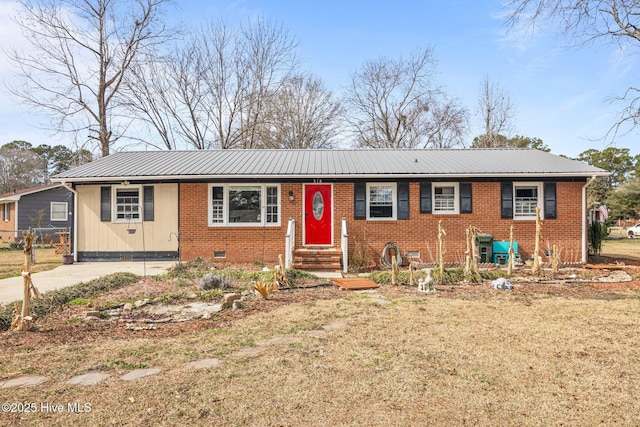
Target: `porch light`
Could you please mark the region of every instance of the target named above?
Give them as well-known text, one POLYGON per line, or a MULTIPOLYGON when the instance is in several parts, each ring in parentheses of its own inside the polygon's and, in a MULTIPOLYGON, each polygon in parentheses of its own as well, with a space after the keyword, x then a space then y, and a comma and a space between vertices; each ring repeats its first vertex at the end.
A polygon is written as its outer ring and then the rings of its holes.
POLYGON ((289 197, 289 199, 290 201, 294 201, 294 196, 293 191, 289 191, 288 195, 289 197))

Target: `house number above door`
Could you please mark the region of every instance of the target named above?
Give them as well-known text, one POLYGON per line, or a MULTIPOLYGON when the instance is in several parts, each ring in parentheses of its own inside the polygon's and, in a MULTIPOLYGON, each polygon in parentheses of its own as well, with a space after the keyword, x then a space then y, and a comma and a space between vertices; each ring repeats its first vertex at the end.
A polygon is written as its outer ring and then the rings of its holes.
POLYGON ((324 202, 322 194, 318 191, 314 194, 313 201, 313 206, 312 204, 314 219, 319 220, 322 218, 324 209, 324 202))

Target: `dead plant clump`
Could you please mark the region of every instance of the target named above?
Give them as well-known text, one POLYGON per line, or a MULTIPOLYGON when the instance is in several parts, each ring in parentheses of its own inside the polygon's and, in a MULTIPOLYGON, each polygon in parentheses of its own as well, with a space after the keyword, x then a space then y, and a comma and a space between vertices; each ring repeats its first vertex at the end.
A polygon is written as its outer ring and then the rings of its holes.
MULTIPOLYGON (((0 341, 0 381, 22 375, 44 375, 51 379, 40 386, 0 390, 2 402, 36 402, 38 411, 30 413, 0 413, 0 425, 41 426, 111 425, 160 426, 189 425, 379 425, 582 425, 607 424, 635 425, 640 424, 640 358, 636 352, 640 345, 640 283, 556 282, 514 281, 514 291, 499 291, 488 285, 440 285, 433 294, 418 293, 415 286, 383 286, 375 292, 351 292, 325 287, 279 291, 266 299, 252 298, 243 310, 226 310, 207 320, 159 325, 156 330, 128 331, 117 322, 76 320, 78 307, 68 307, 43 321, 37 320, 35 333, 4 332, 0 341), (113 375, 96 386, 73 386, 65 383, 72 376, 96 370, 113 375), (145 367, 161 368, 161 373, 129 383, 118 378, 127 371, 145 367), (220 358, 222 365, 202 370, 188 369, 184 364, 206 358, 220 358), (233 357, 239 349, 266 347, 259 356, 233 357), (90 412, 76 413, 66 410, 68 403, 90 404, 90 412), (295 337, 296 341, 265 346, 264 341, 282 336, 295 337), (42 404, 63 405, 65 412, 50 413, 39 409, 42 404), (336 322, 344 327, 321 329, 336 322)), ((110 298, 106 293, 95 299, 95 305, 110 298)), ((116 290, 121 298, 128 286, 116 290)), ((168 283, 158 282, 165 293, 168 283)), ((139 286, 152 287, 152 281, 139 286)))

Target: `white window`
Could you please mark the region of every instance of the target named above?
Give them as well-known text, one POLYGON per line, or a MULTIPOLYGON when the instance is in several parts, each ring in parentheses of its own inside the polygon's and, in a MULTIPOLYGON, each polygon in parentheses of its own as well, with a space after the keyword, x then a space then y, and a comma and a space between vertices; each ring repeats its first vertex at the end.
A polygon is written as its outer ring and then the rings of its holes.
POLYGON ((266 225, 275 226, 280 225, 280 186, 275 184, 225 184, 221 185, 209 184, 209 226, 255 226, 266 225))
POLYGON ((395 220, 397 215, 396 192, 396 183, 367 183, 367 219, 376 220, 390 219, 395 220))
POLYGON ((514 199, 514 219, 535 219, 536 215, 536 207, 540 207, 540 215, 543 219, 542 188, 542 183, 528 182, 521 182, 517 183, 514 183, 513 189, 514 199))
POLYGON ((458 183, 433 183, 433 214, 459 214, 459 190, 458 183))
POLYGON ((3 221, 7 222, 11 220, 10 219, 11 205, 8 203, 6 203, 2 205, 2 217, 3 221))
POLYGON ((135 222, 139 222, 141 218, 140 197, 140 188, 128 186, 128 187, 115 188, 114 195, 114 215, 113 213, 114 222, 126 222, 130 221, 135 222))
POLYGON ((68 206, 67 202, 50 202, 50 221, 66 221, 68 217, 68 206))

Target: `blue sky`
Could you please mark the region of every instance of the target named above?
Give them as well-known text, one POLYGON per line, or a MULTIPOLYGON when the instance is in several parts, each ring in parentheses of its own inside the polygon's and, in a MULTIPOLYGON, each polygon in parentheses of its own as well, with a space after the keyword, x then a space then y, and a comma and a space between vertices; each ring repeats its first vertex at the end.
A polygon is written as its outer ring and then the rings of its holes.
MULTIPOLYGON (((640 64, 636 55, 622 52, 618 46, 602 43, 578 49, 567 47, 573 41, 556 38, 553 28, 543 28, 533 34, 506 34, 502 16, 504 12, 500 0, 456 1, 376 1, 325 0, 321 2, 262 0, 182 0, 178 2, 180 19, 187 25, 196 25, 206 19, 225 19, 229 24, 244 23, 258 16, 275 20, 289 30, 299 43, 297 51, 305 69, 323 80, 327 88, 339 94, 348 82, 352 72, 365 62, 383 56, 391 58, 406 56, 417 49, 431 47, 438 62, 436 79, 450 94, 460 99, 473 115, 467 142, 482 133, 482 127, 475 112, 481 83, 484 75, 509 93, 516 106, 515 134, 540 138, 556 153, 573 157, 590 148, 603 150, 611 141, 598 141, 615 121, 622 104, 609 104, 607 99, 634 84, 634 71, 640 64)), ((1 144, 16 139, 24 139, 36 145, 40 143, 65 143, 59 139, 51 140, 46 132, 36 129, 37 117, 20 113, 20 108, 2 92, 0 107, 1 144)), ((7 12, 14 2, 0 0, 0 46, 4 47, 16 37, 3 37, 9 29, 7 12)), ((639 154, 638 134, 640 128, 613 141, 618 148, 631 148, 632 154, 639 154)), ((7 82, 10 78, 5 58, 0 58, 0 77, 7 82)))

